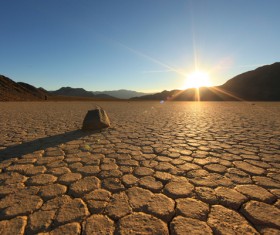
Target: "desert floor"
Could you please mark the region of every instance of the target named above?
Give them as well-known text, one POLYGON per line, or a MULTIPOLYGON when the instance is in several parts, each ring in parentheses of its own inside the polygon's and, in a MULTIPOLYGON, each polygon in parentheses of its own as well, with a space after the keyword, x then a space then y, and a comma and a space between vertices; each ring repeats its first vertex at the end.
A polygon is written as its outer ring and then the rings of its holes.
POLYGON ((280 234, 280 103, 240 102, 145 102, 3 102, 0 105, 0 234, 134 234, 280 234), (97 103, 106 110, 111 120, 111 127, 100 132, 84 132, 80 130, 86 111, 94 108, 97 103))

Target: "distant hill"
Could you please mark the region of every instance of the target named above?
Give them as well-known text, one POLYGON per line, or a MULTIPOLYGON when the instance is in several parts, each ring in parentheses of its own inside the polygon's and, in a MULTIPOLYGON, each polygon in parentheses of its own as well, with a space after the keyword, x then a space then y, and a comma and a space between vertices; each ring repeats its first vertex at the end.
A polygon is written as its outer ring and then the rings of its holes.
MULTIPOLYGON (((224 100, 226 101, 243 100, 266 101, 280 101, 280 63, 278 62, 273 64, 260 67, 252 71, 246 72, 239 75, 229 80, 224 84, 220 86, 212 87, 205 87, 199 88, 199 95, 200 100, 205 101, 220 101, 224 100)), ((181 100, 190 101, 197 100, 197 89, 188 89, 181 91, 179 90, 165 91, 151 95, 144 96, 140 97, 135 97, 131 100, 181 100)))
POLYGON ((153 93, 147 93, 139 92, 131 90, 120 89, 120 90, 103 91, 93 91, 92 93, 96 95, 100 94, 104 94, 115 97, 121 99, 129 99, 133 97, 137 97, 146 95, 155 94, 153 93))
POLYGON ((50 95, 48 92, 41 88, 35 88, 35 87, 28 84, 19 82, 17 83, 7 77, 0 75, 0 101, 12 101, 31 100, 29 101, 38 100, 44 100, 45 96, 49 96, 50 95))
POLYGON ((49 91, 51 94, 56 95, 63 96, 80 97, 87 97, 103 99, 116 99, 115 97, 105 94, 94 94, 90 91, 86 91, 85 89, 81 88, 61 87, 63 88, 61 88, 55 91, 49 91))
POLYGON ((243 99, 250 100, 260 100, 269 101, 280 100, 280 62, 278 62, 273 64, 260 67, 252 71, 246 72, 234 77, 221 86, 221 88, 234 94, 238 96, 243 99))

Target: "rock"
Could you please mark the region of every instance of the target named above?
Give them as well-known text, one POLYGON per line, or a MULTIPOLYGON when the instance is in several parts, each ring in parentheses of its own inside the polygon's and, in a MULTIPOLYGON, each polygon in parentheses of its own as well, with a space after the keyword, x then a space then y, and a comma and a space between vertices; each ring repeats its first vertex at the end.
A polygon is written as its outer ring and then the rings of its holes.
POLYGON ((178 216, 174 218, 171 223, 171 234, 177 235, 184 234, 204 235, 207 234, 213 234, 211 229, 205 222, 190 218, 186 218, 181 216, 178 216))
POLYGON ((84 119, 82 129, 85 130, 98 130, 104 128, 106 128, 110 126, 110 122, 109 118, 104 110, 100 107, 95 107, 97 108, 93 110, 89 110, 84 119))
POLYGON ((119 220, 119 230, 117 234, 125 235, 128 234, 158 234, 165 235, 169 234, 167 226, 163 221, 153 216, 145 214, 141 212, 137 212, 139 213, 134 213, 123 218, 119 220))

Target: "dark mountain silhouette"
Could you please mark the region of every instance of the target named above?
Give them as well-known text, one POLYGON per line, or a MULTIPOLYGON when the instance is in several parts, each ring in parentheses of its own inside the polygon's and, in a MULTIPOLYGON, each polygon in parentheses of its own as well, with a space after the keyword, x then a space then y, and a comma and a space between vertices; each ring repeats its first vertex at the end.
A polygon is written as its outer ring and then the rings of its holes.
MULTIPOLYGON (((199 88, 199 99, 203 101, 220 101, 224 100, 226 101, 243 100, 266 101, 280 101, 280 63, 278 62, 273 64, 260 67, 252 71, 246 72, 239 75, 229 80, 224 84, 220 86, 212 87, 205 87, 199 88)), ((192 88, 192 89, 183 90, 183 91, 178 90, 166 91, 152 95, 131 98, 134 100, 179 100, 192 101, 198 99, 197 89, 192 88)))
POLYGON ((252 71, 246 72, 234 77, 221 86, 221 88, 230 92, 234 94, 243 99, 250 100, 263 100, 267 101, 280 100, 280 62, 278 62, 273 64, 260 67, 252 71))
POLYGON ((55 91, 50 91, 51 94, 62 96, 80 97, 89 97, 93 98, 108 99, 116 99, 116 98, 109 95, 103 94, 98 94, 96 95, 89 91, 84 90, 86 89, 80 88, 63 87, 55 91))
POLYGON ((20 83, 17 83, 7 77, 0 75, 0 101, 12 101, 31 100, 29 101, 37 100, 41 100, 45 99, 45 96, 49 96, 49 93, 43 89, 38 89, 28 84, 19 82, 20 83))
MULTIPOLYGON (((254 100, 255 101, 280 101, 280 62, 278 62, 273 64, 260 67, 252 71, 246 72, 234 77, 221 86, 211 87, 204 87, 197 89, 163 91, 159 93, 141 96, 132 98, 132 100, 174 100, 191 101, 195 100, 210 101, 254 100), (197 90, 198 91, 199 89, 199 99, 197 90)), ((112 95, 116 93, 119 97, 122 95, 128 97, 133 94, 141 95, 144 94, 133 91, 124 90, 114 91, 109 91, 111 95, 103 94, 103 92, 95 92, 87 91, 82 88, 63 87, 56 91, 49 92, 41 88, 37 88, 29 84, 21 82, 17 83, 10 79, 0 74, 0 101, 38 100, 44 100, 46 97, 51 100, 117 100, 112 95)))
POLYGON ((96 95, 101 94, 105 94, 121 99, 129 99, 133 97, 137 97, 146 95, 155 94, 153 93, 149 93, 139 92, 131 90, 120 89, 120 90, 103 91, 93 91, 92 93, 96 95))

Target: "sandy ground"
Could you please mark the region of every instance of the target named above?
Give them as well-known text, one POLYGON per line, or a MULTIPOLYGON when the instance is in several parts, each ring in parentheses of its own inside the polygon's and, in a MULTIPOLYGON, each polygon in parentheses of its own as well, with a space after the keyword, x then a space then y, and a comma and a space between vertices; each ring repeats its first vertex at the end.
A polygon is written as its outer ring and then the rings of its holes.
POLYGON ((280 234, 280 103, 242 102, 157 102, 7 102, 0 105, 0 234, 7 234, 190 234, 280 234), (84 116, 88 110, 94 108, 96 104, 104 108, 110 116, 112 127, 99 132, 84 132, 80 130, 84 116))

